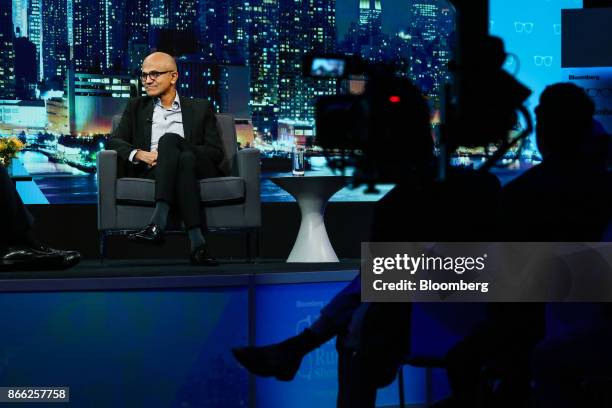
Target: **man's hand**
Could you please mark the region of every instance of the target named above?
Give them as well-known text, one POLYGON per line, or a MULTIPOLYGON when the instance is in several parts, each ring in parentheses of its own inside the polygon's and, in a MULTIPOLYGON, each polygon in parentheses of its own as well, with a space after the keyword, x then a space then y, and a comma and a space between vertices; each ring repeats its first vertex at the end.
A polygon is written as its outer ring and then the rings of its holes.
POLYGON ((141 161, 145 163, 150 167, 156 166, 157 162, 158 152, 156 151, 150 152, 148 151, 138 150, 133 158, 137 161, 141 161))

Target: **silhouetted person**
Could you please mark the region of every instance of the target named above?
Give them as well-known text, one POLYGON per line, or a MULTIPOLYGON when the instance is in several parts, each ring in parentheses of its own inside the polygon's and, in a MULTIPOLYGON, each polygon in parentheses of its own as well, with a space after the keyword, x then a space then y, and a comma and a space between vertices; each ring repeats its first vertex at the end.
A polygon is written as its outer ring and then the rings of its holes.
POLYGON ((543 161, 507 185, 502 192, 501 228, 507 241, 601 241, 611 213, 610 196, 612 181, 606 167, 609 138, 600 132, 594 132, 593 125, 594 104, 582 89, 570 83, 561 83, 547 87, 541 96, 539 105, 536 109, 536 139, 543 161))
POLYGON ((23 203, 6 169, 0 165, 0 212, 2 231, 0 235, 0 270, 47 269, 62 269, 70 267, 78 263, 81 255, 75 251, 63 251, 50 248, 38 241, 32 230, 34 219, 23 203))
MULTIPOLYGON (((609 221, 612 204, 610 200, 611 179, 604 166, 607 149, 607 139, 593 131, 594 105, 582 89, 572 84, 557 84, 547 88, 540 97, 540 104, 536 109, 536 139, 544 161, 502 188, 498 219, 500 238, 504 241, 530 242, 573 241, 600 241, 609 221)), ((489 317, 486 323, 456 346, 448 355, 448 374, 453 394, 453 400, 457 406, 472 406, 477 403, 484 367, 490 368, 491 375, 502 380, 494 395, 494 406, 518 407, 526 404, 531 394, 532 366, 532 354, 538 342, 544 337, 545 325, 544 305, 539 303, 523 304, 494 303, 489 306, 489 317)))
MULTIPOLYGON (((530 203, 508 219, 508 224, 519 218, 530 226, 526 234, 530 240, 571 241, 597 242, 602 240, 606 231, 612 220, 612 174, 607 169, 607 156, 610 140, 601 127, 593 122, 594 104, 581 88, 566 82, 548 87, 542 95, 536 111, 537 118, 536 137, 544 161, 505 188, 506 214, 520 203, 530 203)), ((612 376, 612 319, 609 303, 593 306, 593 313, 583 316, 583 327, 556 337, 549 337, 537 346, 534 355, 534 381, 538 406, 559 408, 586 405, 585 394, 580 391, 589 377, 612 376)))
MULTIPOLYGON (((407 95, 400 96, 404 102, 409 101, 401 120, 408 128, 404 130, 409 137, 401 138, 396 149, 391 146, 375 149, 374 162, 384 163, 385 171, 397 175, 397 186, 376 205, 371 240, 375 242, 392 242, 488 240, 490 220, 496 207, 499 182, 493 175, 453 169, 444 183, 435 181, 433 149, 428 105, 414 86, 406 86, 407 95)), ((397 374, 400 358, 409 352, 411 303, 361 303, 359 276, 322 308, 320 318, 303 332, 280 343, 262 347, 249 347, 234 349, 234 355, 243 366, 256 375, 273 376, 281 380, 291 380, 297 371, 304 355, 337 336, 339 390, 336 406, 346 408, 374 408, 377 389, 390 383, 397 374)))

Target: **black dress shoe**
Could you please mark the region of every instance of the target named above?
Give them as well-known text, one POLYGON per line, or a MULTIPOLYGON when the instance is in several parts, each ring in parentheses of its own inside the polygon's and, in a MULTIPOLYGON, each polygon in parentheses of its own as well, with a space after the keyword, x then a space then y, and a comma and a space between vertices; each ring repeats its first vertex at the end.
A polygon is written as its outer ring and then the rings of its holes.
POLYGON ((268 377, 272 376, 281 381, 289 381, 294 378, 300 366, 303 356, 303 354, 283 348, 281 344, 259 347, 253 347, 233 348, 232 352, 237 361, 250 372, 256 375, 264 377, 268 377))
POLYGON ((190 256, 190 260, 193 265, 206 266, 217 266, 218 264, 217 260, 213 257, 208 254, 207 250, 205 245, 202 245, 194 250, 190 256))
MULTIPOLYGON (((72 256, 67 261, 66 255, 61 252, 47 248, 47 251, 40 251, 39 249, 27 246, 15 246, 4 249, 0 254, 0 264, 3 270, 9 269, 10 270, 57 269, 62 269, 74 265, 72 256)), ((80 254, 77 261, 77 263, 80 258, 80 254)))
POLYGON ((65 269, 69 268, 79 263, 81 259, 81 255, 78 251, 66 250, 60 250, 51 248, 43 244, 35 248, 39 252, 46 254, 50 256, 58 256, 62 257, 61 267, 65 269))
POLYGON ((131 234, 127 237, 131 240, 139 241, 157 244, 162 244, 164 241, 164 236, 163 229, 159 226, 155 224, 149 224, 143 229, 131 234))

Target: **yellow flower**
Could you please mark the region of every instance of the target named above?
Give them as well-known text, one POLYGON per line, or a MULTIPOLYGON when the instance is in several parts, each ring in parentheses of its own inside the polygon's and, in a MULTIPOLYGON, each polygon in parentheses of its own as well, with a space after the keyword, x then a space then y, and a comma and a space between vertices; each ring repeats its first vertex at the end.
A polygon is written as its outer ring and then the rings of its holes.
POLYGON ((20 151, 25 147, 25 144, 15 137, 9 137, 7 138, 0 138, 0 155, 8 157, 13 157, 20 151))

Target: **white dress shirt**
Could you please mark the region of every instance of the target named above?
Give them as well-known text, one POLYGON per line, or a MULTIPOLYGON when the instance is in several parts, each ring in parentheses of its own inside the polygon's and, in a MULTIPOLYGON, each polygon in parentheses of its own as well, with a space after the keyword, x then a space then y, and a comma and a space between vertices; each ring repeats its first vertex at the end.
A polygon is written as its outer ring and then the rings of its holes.
MULTIPOLYGON (((184 133, 180 100, 177 92, 170 108, 163 107, 160 98, 155 98, 152 122, 151 141, 150 152, 157 151, 158 144, 161 137, 167 133, 174 133, 179 135, 184 138, 184 133)), ((134 163, 138 163, 133 159, 138 149, 135 149, 130 153, 129 160, 134 163)))

